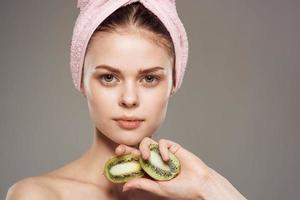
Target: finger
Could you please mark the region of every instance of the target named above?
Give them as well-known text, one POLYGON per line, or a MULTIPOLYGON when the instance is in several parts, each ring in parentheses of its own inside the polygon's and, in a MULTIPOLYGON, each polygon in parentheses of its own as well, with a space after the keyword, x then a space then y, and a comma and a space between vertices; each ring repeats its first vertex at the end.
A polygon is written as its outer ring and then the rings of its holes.
POLYGON ((115 153, 118 155, 124 155, 132 153, 137 156, 140 156, 141 154, 139 150, 129 146, 122 144, 121 144, 115 149, 115 153))
POLYGON ((180 159, 186 159, 187 155, 188 157, 189 152, 187 151, 179 144, 170 140, 165 140, 165 144, 170 152, 171 152, 180 159))
POLYGON ((169 140, 167 140, 168 146, 172 145, 171 146, 169 149, 170 153, 171 152, 179 158, 180 160, 185 161, 187 161, 184 163, 191 163, 195 161, 197 161, 202 167, 206 167, 207 165, 198 157, 189 151, 184 148, 179 144, 169 140))
POLYGON ((162 157, 164 161, 168 161, 169 159, 169 150, 168 150, 172 145, 172 143, 169 143, 171 142, 165 139, 160 139, 159 142, 159 150, 162 157))
POLYGON ((178 155, 178 151, 183 148, 181 147, 182 146, 176 143, 171 143, 169 150, 174 154, 176 155, 177 153, 178 155))
POLYGON ((158 183, 150 179, 144 178, 136 178, 134 179, 133 179, 123 185, 123 192, 133 189, 139 189, 150 192, 156 194, 160 196, 166 196, 165 193, 161 188, 158 183))
POLYGON ((143 157, 143 159, 147 160, 147 158, 148 160, 150 156, 150 152, 149 145, 153 143, 157 143, 157 142, 148 137, 146 137, 140 142, 139 147, 140 151, 143 157))
MULTIPOLYGON (((179 149, 182 148, 180 144, 177 143, 170 140, 165 139, 161 139, 159 142, 160 150, 162 154, 167 154, 166 153, 166 149, 167 149, 173 153, 174 154, 176 154, 179 149)), ((163 156, 165 155, 161 155, 163 156)))

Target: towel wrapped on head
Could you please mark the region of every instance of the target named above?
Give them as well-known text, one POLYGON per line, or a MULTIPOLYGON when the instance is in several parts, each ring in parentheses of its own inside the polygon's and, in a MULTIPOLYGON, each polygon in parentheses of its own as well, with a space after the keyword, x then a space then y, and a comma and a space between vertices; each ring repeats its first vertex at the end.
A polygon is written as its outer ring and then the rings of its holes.
POLYGON ((172 93, 173 94, 180 88, 187 64, 188 56, 188 41, 185 29, 177 13, 175 0, 78 0, 77 6, 80 10, 80 12, 74 26, 72 39, 71 43, 70 64, 72 76, 72 79, 76 89, 81 92, 83 91, 81 82, 82 76, 82 70, 84 62, 84 59, 88 43, 95 29, 112 13, 119 8, 138 1, 159 18, 169 32, 172 39, 175 51, 175 84, 172 93))

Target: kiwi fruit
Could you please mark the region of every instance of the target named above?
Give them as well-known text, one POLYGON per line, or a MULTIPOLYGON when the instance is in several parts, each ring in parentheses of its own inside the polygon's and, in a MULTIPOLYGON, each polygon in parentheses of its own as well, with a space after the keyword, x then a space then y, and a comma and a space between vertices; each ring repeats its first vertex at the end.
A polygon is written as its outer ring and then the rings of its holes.
POLYGON ((114 183, 123 183, 128 181, 134 178, 141 177, 143 177, 145 174, 139 162, 139 157, 132 154, 125 154, 127 155, 117 156, 112 158, 107 161, 105 165, 105 175, 108 180, 114 183))
POLYGON ((135 178, 142 177, 147 175, 156 180, 163 181, 169 180, 175 177, 179 174, 180 170, 180 163, 177 157, 173 153, 169 151, 169 161, 164 161, 161 156, 159 149, 158 144, 150 144, 149 148, 150 150, 150 157, 148 160, 144 160, 141 156, 137 156, 132 154, 128 154, 114 157, 108 160, 105 165, 105 175, 108 180, 114 183, 123 183, 135 178))
POLYGON ((158 144, 150 144, 149 148, 150 150, 150 158, 147 160, 142 159, 142 157, 139 158, 139 161, 144 171, 151 177, 156 180, 164 181, 169 180, 175 177, 180 171, 180 163, 178 159, 173 153, 169 151, 169 159, 168 161, 164 161, 161 156, 159 149, 158 144))

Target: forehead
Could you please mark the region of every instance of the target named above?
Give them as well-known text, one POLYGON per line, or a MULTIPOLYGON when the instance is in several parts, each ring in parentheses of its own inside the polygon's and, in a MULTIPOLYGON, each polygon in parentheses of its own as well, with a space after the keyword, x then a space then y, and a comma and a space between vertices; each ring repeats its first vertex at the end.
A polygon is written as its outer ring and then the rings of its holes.
POLYGON ((112 66, 127 67, 136 67, 140 68, 143 66, 159 66, 166 67, 172 63, 171 58, 166 49, 154 42, 148 36, 144 36, 140 33, 135 33, 131 32, 129 33, 99 33, 94 36, 89 49, 87 53, 87 58, 90 66, 95 67, 100 64, 106 64, 112 66))

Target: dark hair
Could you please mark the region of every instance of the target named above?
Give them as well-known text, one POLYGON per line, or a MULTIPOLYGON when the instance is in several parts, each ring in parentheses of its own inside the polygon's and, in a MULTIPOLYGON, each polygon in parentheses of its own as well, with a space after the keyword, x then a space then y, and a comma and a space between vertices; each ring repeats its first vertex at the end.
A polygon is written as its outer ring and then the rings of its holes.
POLYGON ((137 28, 143 30, 148 31, 148 33, 153 33, 149 38, 158 45, 165 48, 170 56, 173 58, 173 86, 175 83, 175 54, 174 45, 171 37, 169 32, 164 25, 157 16, 145 7, 139 2, 135 2, 128 5, 120 7, 105 19, 96 29, 89 40, 86 52, 88 51, 89 47, 94 35, 99 32, 121 32, 129 28, 137 28))

